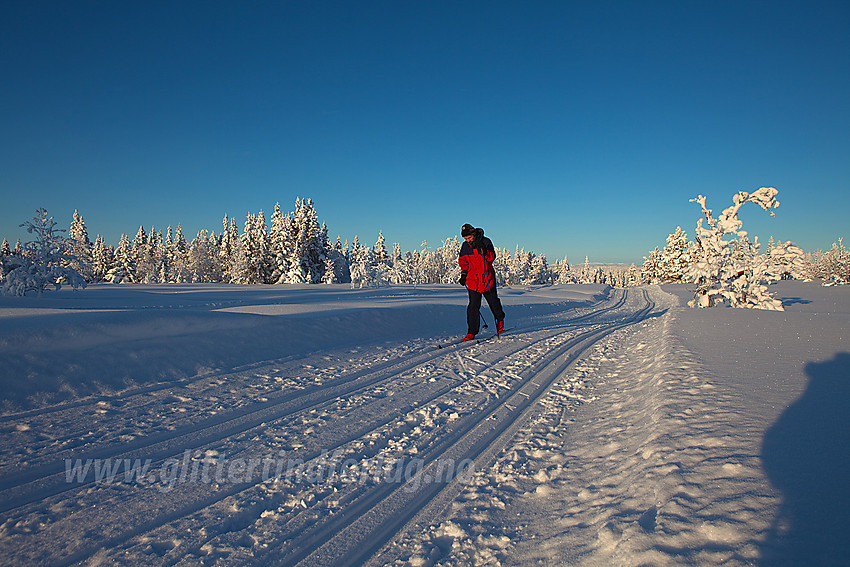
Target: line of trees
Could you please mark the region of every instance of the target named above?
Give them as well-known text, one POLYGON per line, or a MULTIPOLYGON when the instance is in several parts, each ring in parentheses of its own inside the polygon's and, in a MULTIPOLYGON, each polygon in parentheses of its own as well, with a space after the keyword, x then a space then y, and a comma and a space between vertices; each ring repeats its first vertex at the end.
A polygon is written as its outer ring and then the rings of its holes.
MULTIPOLYGON (((356 236, 350 246, 338 236, 333 244, 329 241, 327 225, 321 223, 312 200, 298 198, 292 212, 284 213, 277 203, 268 223, 263 212, 248 214, 240 231, 235 218, 225 215, 220 233, 203 229, 192 240, 187 240, 180 225, 163 230, 139 228, 132 240, 124 233, 116 246, 110 246, 99 234, 92 242, 82 215, 75 210, 66 237, 45 210, 40 209, 31 223, 46 227, 39 244, 17 242, 13 249, 4 238, 0 247, 0 279, 6 293, 21 295, 33 290, 39 293, 51 285, 73 282, 92 283, 222 283, 249 284, 350 283, 354 288, 398 284, 456 283, 461 275, 457 261, 460 245, 457 237, 446 238, 437 249, 432 249, 424 241, 420 249, 403 253, 396 242, 389 251, 382 232, 373 246, 364 244, 356 236), (25 265, 31 270, 40 265, 45 267, 38 280, 25 278, 21 269, 25 265), (47 247, 52 251, 49 255, 42 253, 47 247)), ((501 285, 542 284, 600 277, 585 270, 573 275, 565 259, 550 267, 545 257, 518 247, 513 255, 508 249, 497 249, 496 269, 501 285)))
MULTIPOLYGON (((233 217, 224 216, 220 233, 203 229, 189 242, 179 226, 163 230, 139 228, 132 240, 124 233, 116 246, 109 246, 100 235, 91 241, 83 217, 75 210, 66 237, 42 208, 31 221, 23 224, 37 239, 10 247, 5 237, 0 245, 0 281, 6 294, 21 295, 66 283, 78 288, 88 283, 224 283, 245 284, 350 283, 353 288, 401 284, 457 283, 461 274, 457 261, 460 245, 457 237, 445 238, 435 250, 424 242, 419 250, 402 252, 398 243, 388 248, 382 232, 373 245, 365 245, 356 236, 352 243, 328 240, 328 228, 320 221, 312 199, 296 199, 294 210, 284 214, 276 203, 269 223, 262 212, 247 215, 241 230, 233 217)), ((779 278, 822 279, 828 284, 850 282, 850 256, 840 240, 829 251, 806 254, 790 242, 769 241, 763 254, 757 237, 751 242, 737 219, 737 209, 747 201, 758 202, 765 208, 779 206, 774 194, 764 188, 757 193, 738 193, 734 204, 715 220, 703 197, 692 200, 701 204, 705 219, 699 219, 696 238, 690 241, 680 226, 668 237, 665 247, 651 251, 641 267, 592 266, 587 257, 583 265, 571 266, 566 258, 550 265, 544 255, 520 249, 496 248, 495 270, 499 285, 539 285, 573 283, 597 283, 620 287, 659 283, 691 283, 704 286, 710 278, 724 277, 728 288, 759 280, 759 285, 779 278)), ((702 297, 717 295, 706 286, 702 297)), ((755 288, 744 293, 749 302, 755 288)))

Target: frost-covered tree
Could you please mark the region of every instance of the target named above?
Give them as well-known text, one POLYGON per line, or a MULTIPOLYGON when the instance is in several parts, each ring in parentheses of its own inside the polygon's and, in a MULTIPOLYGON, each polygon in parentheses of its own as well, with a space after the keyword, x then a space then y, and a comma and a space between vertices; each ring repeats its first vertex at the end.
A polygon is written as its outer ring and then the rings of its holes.
POLYGON ((72 217, 72 221, 68 233, 68 237, 72 245, 70 252, 75 258, 69 262, 69 266, 74 269, 84 277, 88 283, 93 281, 94 277, 92 263, 93 245, 87 233, 83 217, 75 210, 72 217))
POLYGON ((700 252, 698 262, 691 267, 689 277, 697 284, 694 299, 688 303, 693 307, 709 307, 727 303, 733 307, 743 307, 776 310, 783 310, 782 304, 769 293, 767 286, 771 281, 772 273, 769 261, 758 258, 758 242, 750 243, 738 217, 739 207, 751 201, 775 216, 772 210, 780 206, 776 196, 778 192, 775 188, 763 187, 752 193, 742 191, 733 196, 733 205, 727 208, 716 218, 706 204, 706 198, 701 195, 690 201, 700 204, 704 217, 697 220, 696 235, 700 252), (707 223, 707 227, 703 226, 703 221, 707 223))
POLYGON ((373 248, 374 253, 376 262, 380 265, 380 264, 387 265, 389 262, 389 255, 387 251, 385 239, 383 235, 382 231, 379 231, 379 235, 377 240, 373 248))
POLYGON ((507 277, 508 285, 522 285, 529 280, 530 263, 529 257, 525 250, 517 245, 515 253, 508 263, 508 273, 507 277))
POLYGON ((390 284, 398 284, 410 282, 410 261, 411 255, 408 253, 407 255, 403 254, 399 243, 393 243, 393 249, 390 262, 391 267, 390 274, 390 284))
MULTIPOLYGON (((189 253, 190 251, 190 246, 185 237, 182 230, 182 226, 179 224, 172 237, 168 237, 168 253, 170 266, 169 275, 169 281, 175 283, 187 283, 193 281, 193 272, 189 253)), ((216 250, 216 256, 215 260, 219 267, 217 271, 221 272, 221 263, 218 257, 218 250, 216 250)))
POLYGON ((159 283, 168 283, 172 281, 172 264, 173 229, 168 225, 165 236, 160 230, 154 242, 154 255, 156 263, 156 279, 152 281, 159 283))
POLYGON ((119 244, 114 253, 114 263, 105 276, 105 280, 112 283, 133 283, 137 282, 135 257, 133 245, 126 234, 122 234, 119 241, 119 244))
POLYGON ((8 242, 5 237, 4 237, 0 246, 0 283, 5 282, 6 266, 6 260, 12 256, 12 253, 10 248, 8 242))
POLYGON ((837 243, 833 243, 832 248, 826 252, 819 251, 809 255, 805 259, 803 269, 806 277, 813 279, 822 279, 822 283, 826 286, 846 284, 850 282, 850 254, 843 244, 843 239, 839 238, 837 243))
POLYGON ((360 245, 359 239, 355 237, 350 256, 350 283, 352 288, 362 288, 381 287, 389 285, 391 274, 389 265, 379 263, 375 247, 360 245))
POLYGON ((631 264, 627 271, 624 283, 624 286, 636 286, 641 285, 641 277, 640 270, 634 265, 636 264, 631 264))
POLYGON ((348 242, 342 243, 339 235, 335 244, 330 254, 330 258, 333 262, 333 266, 335 274, 334 278, 337 283, 350 283, 349 252, 348 242))
POLYGON ((371 247, 361 245, 358 236, 355 236, 350 254, 350 264, 351 288, 361 288, 374 286, 375 273, 374 268, 374 253, 371 247))
POLYGON ((214 234, 203 228, 190 243, 187 255, 191 281, 195 283, 214 283, 222 281, 222 268, 218 258, 219 248, 218 240, 214 234))
POLYGON ((328 284, 340 283, 336 264, 342 259, 338 257, 336 250, 331 249, 328 252, 325 262, 324 274, 321 279, 321 283, 328 284))
POLYGON ((571 267, 566 256, 565 256, 563 260, 556 261, 554 268, 555 276, 555 284, 562 284, 575 283, 576 279, 575 275, 572 272, 571 267))
POLYGON ((434 283, 454 284, 459 281, 461 274, 461 269, 458 260, 461 245, 457 237, 454 236, 443 240, 440 248, 433 252, 430 264, 432 273, 435 274, 434 283))
POLYGON ((233 244, 228 270, 229 278, 228 283, 239 284, 247 284, 252 283, 248 277, 250 261, 247 247, 240 237, 233 244))
POLYGON ((530 267, 529 280, 527 283, 530 285, 547 285, 553 283, 554 279, 553 274, 548 265, 545 255, 536 255, 532 253, 530 254, 531 260, 530 267))
POLYGON ((668 236, 666 245, 662 251, 659 266, 659 278, 662 283, 680 283, 686 280, 690 264, 688 254, 688 247, 687 234, 678 226, 675 232, 668 236))
POLYGON ((293 214, 293 223, 292 250, 289 271, 286 277, 286 283, 319 283, 322 279, 326 267, 327 251, 329 247, 327 240, 327 229, 318 223, 318 216, 311 200, 298 198, 296 202, 296 209, 293 214))
POLYGON ((592 283, 593 274, 590 265, 589 260, 589 256, 585 256, 585 261, 579 273, 578 279, 578 283, 585 284, 592 283))
POLYGON ((231 274, 233 283, 252 284, 267 283, 272 273, 269 251, 269 238, 262 210, 256 215, 249 213, 246 218, 243 235, 241 235, 239 248, 236 253, 237 261, 231 268, 236 272, 231 274))
POLYGON ((101 235, 97 235, 92 250, 92 280, 96 282, 104 281, 110 269, 114 263, 114 252, 105 242, 101 235))
POLYGON ((238 246, 239 236, 235 220, 225 215, 222 222, 223 228, 219 242, 218 258, 222 271, 222 281, 232 283, 234 280, 232 273, 232 267, 234 260, 235 251, 238 246))
POLYGON ((159 262, 157 258, 157 240, 155 227, 152 227, 149 235, 145 230, 143 226, 140 226, 133 241, 133 256, 135 267, 135 281, 141 283, 154 283, 158 280, 159 266, 159 262))
POLYGON ((661 280, 661 271, 662 253, 657 246, 654 250, 650 251, 649 256, 644 257, 644 263, 642 269, 642 279, 645 284, 658 284, 661 280))
POLYGON ((275 206, 271 219, 270 240, 270 250, 271 266, 270 283, 286 283, 287 276, 291 268, 292 257, 294 246, 294 240, 297 235, 297 231, 294 227, 291 215, 281 213, 279 201, 275 206))
POLYGON ((19 225, 37 237, 23 246, 22 253, 15 255, 14 261, 8 264, 11 268, 6 275, 2 290, 5 295, 23 296, 31 290, 40 295, 51 286, 58 291, 64 283, 75 289, 87 287, 85 278, 69 264, 75 260, 72 253, 74 241, 59 234, 65 230, 56 228, 56 222, 50 217, 45 208, 36 209, 36 215, 32 220, 19 225))

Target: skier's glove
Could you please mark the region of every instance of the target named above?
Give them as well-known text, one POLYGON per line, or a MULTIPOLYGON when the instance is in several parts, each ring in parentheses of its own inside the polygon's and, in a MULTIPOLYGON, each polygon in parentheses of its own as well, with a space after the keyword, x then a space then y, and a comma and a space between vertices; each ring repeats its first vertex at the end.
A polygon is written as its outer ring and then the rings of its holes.
POLYGON ((460 279, 459 281, 460 285, 464 286, 466 285, 467 271, 466 273, 465 271, 461 273, 460 279))

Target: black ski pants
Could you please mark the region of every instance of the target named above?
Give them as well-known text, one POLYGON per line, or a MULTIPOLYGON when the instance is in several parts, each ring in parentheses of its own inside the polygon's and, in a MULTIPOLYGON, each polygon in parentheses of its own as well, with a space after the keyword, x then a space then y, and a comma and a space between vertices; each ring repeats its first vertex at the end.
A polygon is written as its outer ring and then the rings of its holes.
POLYGON ((496 321, 504 321, 505 315, 495 287, 490 290, 483 293, 468 289, 469 301, 467 311, 468 333, 477 335, 480 329, 480 309, 482 296, 486 299, 496 321))

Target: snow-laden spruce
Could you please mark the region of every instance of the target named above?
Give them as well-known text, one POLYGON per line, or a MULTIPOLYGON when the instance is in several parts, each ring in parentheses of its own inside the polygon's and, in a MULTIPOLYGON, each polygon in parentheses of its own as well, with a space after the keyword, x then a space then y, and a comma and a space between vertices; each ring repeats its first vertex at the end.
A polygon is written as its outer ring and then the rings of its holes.
POLYGON ((771 187, 763 187, 752 193, 742 191, 733 196, 733 205, 726 208, 716 219, 706 203, 706 197, 700 195, 690 201, 700 204, 704 217, 699 219, 696 226, 697 262, 690 267, 689 277, 697 286, 693 299, 688 304, 693 307, 710 307, 721 304, 727 304, 733 307, 754 308, 772 310, 783 310, 782 303, 767 290, 769 284, 780 279, 788 266, 801 265, 803 254, 802 250, 790 242, 782 243, 771 250, 771 255, 759 255, 758 236, 751 243, 738 215, 740 207, 749 202, 755 203, 775 217, 773 210, 780 205, 776 198, 778 190, 771 187), (707 227, 703 226, 703 220, 707 222, 707 227))
POLYGON ((25 244, 20 252, 4 258, 5 281, 2 290, 4 295, 22 296, 31 290, 40 294, 52 287, 58 291, 64 283, 75 289, 86 286, 85 278, 71 265, 78 260, 71 252, 74 247, 74 240, 60 235, 65 230, 56 228, 56 223, 44 208, 36 209, 36 217, 20 225, 26 229, 28 233, 36 235, 36 239, 25 244))

